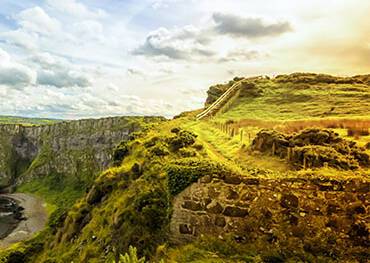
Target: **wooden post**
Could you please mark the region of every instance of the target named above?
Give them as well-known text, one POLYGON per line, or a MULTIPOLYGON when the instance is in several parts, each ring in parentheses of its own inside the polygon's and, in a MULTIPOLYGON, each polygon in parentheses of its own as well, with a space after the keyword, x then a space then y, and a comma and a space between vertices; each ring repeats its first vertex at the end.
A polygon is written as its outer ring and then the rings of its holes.
POLYGON ((243 135, 244 131, 242 128, 240 131, 240 142, 243 143, 243 135))
POLYGON ((276 146, 275 142, 273 142, 272 149, 272 155, 275 155, 276 150, 276 146))

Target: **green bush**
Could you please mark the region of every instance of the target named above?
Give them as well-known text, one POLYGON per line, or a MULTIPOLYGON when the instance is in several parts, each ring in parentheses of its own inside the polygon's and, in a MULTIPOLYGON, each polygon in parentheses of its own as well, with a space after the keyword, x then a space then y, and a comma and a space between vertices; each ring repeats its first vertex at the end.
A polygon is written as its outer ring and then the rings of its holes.
POLYGON ((179 131, 176 136, 172 137, 167 140, 169 145, 173 151, 176 151, 180 149, 181 148, 193 145, 195 142, 197 135, 191 132, 183 130, 179 131))
POLYGON ((129 151, 129 147, 127 141, 123 141, 114 149, 113 156, 113 160, 115 164, 120 164, 127 155, 128 157, 129 151))
MULTIPOLYGON (((146 262, 145 257, 141 258, 140 259, 137 255, 137 249, 134 247, 130 246, 129 249, 128 253, 127 253, 124 255, 120 255, 118 263, 144 263, 146 262)), ((111 262, 113 263, 117 262, 115 261, 111 262)))
POLYGON ((164 156, 169 155, 169 152, 167 147, 164 143, 160 143, 151 148, 150 152, 155 155, 158 156, 164 156))
POLYGON ((168 187, 170 194, 175 195, 181 192, 187 187, 198 180, 200 178, 205 175, 224 175, 228 172, 225 167, 217 163, 195 158, 189 158, 176 161, 167 166, 166 170, 168 176, 167 180, 168 187))
MULTIPOLYGON (((167 226, 169 222, 170 214, 170 202, 169 197, 165 189, 159 183, 153 183, 150 188, 146 189, 141 188, 134 191, 128 200, 126 206, 120 214, 118 215, 114 226, 113 237, 117 251, 127 251, 130 245, 134 244, 137 248, 140 255, 144 255, 149 256, 153 254, 158 244, 165 242, 167 226)), ((147 185, 144 181, 142 182, 138 182, 137 187, 140 185, 147 185)))

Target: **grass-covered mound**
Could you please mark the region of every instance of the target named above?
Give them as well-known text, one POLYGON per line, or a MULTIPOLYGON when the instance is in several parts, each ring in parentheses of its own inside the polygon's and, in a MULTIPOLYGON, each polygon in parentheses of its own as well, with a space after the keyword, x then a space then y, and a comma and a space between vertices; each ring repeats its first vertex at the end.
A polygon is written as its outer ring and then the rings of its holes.
POLYGON ((342 138, 334 131, 322 129, 316 129, 307 129, 296 134, 288 135, 272 130, 265 129, 260 131, 252 143, 251 149, 276 155, 282 158, 286 158, 292 164, 300 168, 311 168, 327 166, 339 169, 350 170, 354 170, 363 167, 370 167, 370 158, 365 149, 357 146, 355 142, 346 140, 342 138))
MULTIPOLYGON (((235 120, 233 121, 248 120, 277 121, 285 121, 311 119, 336 118, 364 118, 368 119, 370 115, 370 88, 369 75, 349 77, 337 77, 328 75, 308 73, 296 73, 289 75, 280 75, 273 78, 268 77, 236 79, 245 85, 240 85, 240 92, 239 96, 231 105, 227 105, 228 109, 220 112, 216 117, 217 121, 235 120), (247 85, 244 83, 252 83, 247 85)), ((226 91, 236 81, 234 80, 226 84, 221 84, 213 86, 209 89, 206 105, 214 101, 226 91)))

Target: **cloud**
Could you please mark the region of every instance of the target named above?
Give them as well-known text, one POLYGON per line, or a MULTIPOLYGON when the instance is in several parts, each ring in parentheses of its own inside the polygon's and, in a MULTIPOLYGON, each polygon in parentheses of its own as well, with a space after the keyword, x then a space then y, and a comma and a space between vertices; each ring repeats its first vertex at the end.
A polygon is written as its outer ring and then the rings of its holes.
POLYGON ((51 18, 41 7, 38 6, 31 8, 22 11, 14 17, 21 26, 21 27, 27 31, 33 32, 41 34, 49 34, 60 29, 60 25, 59 21, 54 18, 51 18))
POLYGON ((66 59, 53 55, 49 53, 41 53, 32 57, 31 60, 34 63, 39 67, 37 77, 37 84, 42 85, 53 86, 58 88, 69 87, 81 87, 81 88, 90 86, 91 82, 86 74, 82 73, 80 68, 78 68, 72 64, 66 59))
POLYGON ((38 72, 37 81, 37 83, 41 85, 45 85, 54 86, 59 88, 68 87, 87 87, 91 84, 90 83, 89 79, 85 76, 73 71, 66 70, 58 71, 42 70, 38 72))
MULTIPOLYGON (((209 23, 202 27, 197 27, 190 25, 180 28, 175 28, 171 30, 163 27, 149 33, 145 40, 146 41, 132 52, 133 55, 139 55, 149 57, 159 57, 161 56, 176 60, 193 60, 197 61, 212 60, 218 56, 220 52, 229 48, 226 44, 222 45, 220 38, 226 35, 230 41, 236 43, 235 37, 251 38, 255 38, 280 35, 291 30, 291 25, 287 22, 281 22, 266 24, 262 18, 246 18, 220 13, 213 13, 212 18, 213 24, 209 23)), ((253 59, 257 58, 257 54, 254 50, 247 52, 242 52, 230 54, 232 56, 230 59, 224 58, 227 60, 253 59)))
POLYGON ((145 43, 133 51, 132 54, 137 55, 141 55, 150 57, 163 56, 173 59, 195 59, 203 57, 211 57, 216 54, 204 45, 209 41, 205 36, 202 36, 203 31, 191 26, 186 26, 182 28, 177 28, 173 30, 169 30, 165 28, 160 28, 157 30, 150 33, 146 38, 145 43))
POLYGON ((12 57, 6 52, 0 48, 0 85, 3 85, 18 89, 23 89, 23 87, 34 83, 36 74, 34 71, 27 67, 14 61, 12 57))
POLYGON ((225 56, 219 59, 221 60, 218 61, 223 62, 236 62, 241 61, 239 62, 255 60, 262 57, 263 56, 259 51, 253 50, 246 50, 238 49, 230 52, 225 56))
POLYGON ((54 9, 57 10, 62 13, 71 15, 75 17, 82 18, 89 18, 94 19, 101 18, 105 16, 106 16, 106 12, 102 9, 98 9, 94 10, 90 9, 83 4, 75 0, 46 0, 47 4, 54 9))
POLYGON ((36 34, 30 34, 26 32, 21 29, 17 29, 17 30, 10 31, 2 33, 0 31, 0 40, 4 41, 6 43, 13 45, 17 47, 23 48, 27 50, 33 50, 37 49, 37 45, 38 37, 36 34))
POLYGON ((277 36, 292 30, 291 24, 288 22, 279 22, 267 24, 260 18, 245 18, 229 14, 215 13, 212 17, 216 24, 215 29, 218 33, 223 34, 230 35, 236 37, 257 38, 262 37, 266 37, 277 36))

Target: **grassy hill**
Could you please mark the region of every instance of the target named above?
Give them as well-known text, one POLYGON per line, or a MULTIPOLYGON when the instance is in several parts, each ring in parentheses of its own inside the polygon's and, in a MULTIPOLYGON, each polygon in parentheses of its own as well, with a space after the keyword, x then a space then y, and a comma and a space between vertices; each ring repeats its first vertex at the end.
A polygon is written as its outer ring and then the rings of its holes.
POLYGON ((216 120, 232 120, 236 121, 248 119, 268 121, 315 120, 331 118, 370 118, 370 87, 368 82, 357 80, 352 83, 340 82, 330 81, 320 80, 318 74, 316 77, 306 74, 294 74, 286 76, 278 76, 274 78, 247 79, 241 80, 242 86, 239 95, 232 105, 228 105, 227 109, 224 113, 217 115, 216 120), (311 76, 312 80, 303 77, 305 76, 311 76))
POLYGON ((0 124, 20 124, 28 126, 37 125, 42 125, 51 124, 63 121, 61 120, 56 119, 40 118, 33 118, 14 116, 1 116, 0 114, 0 124))

